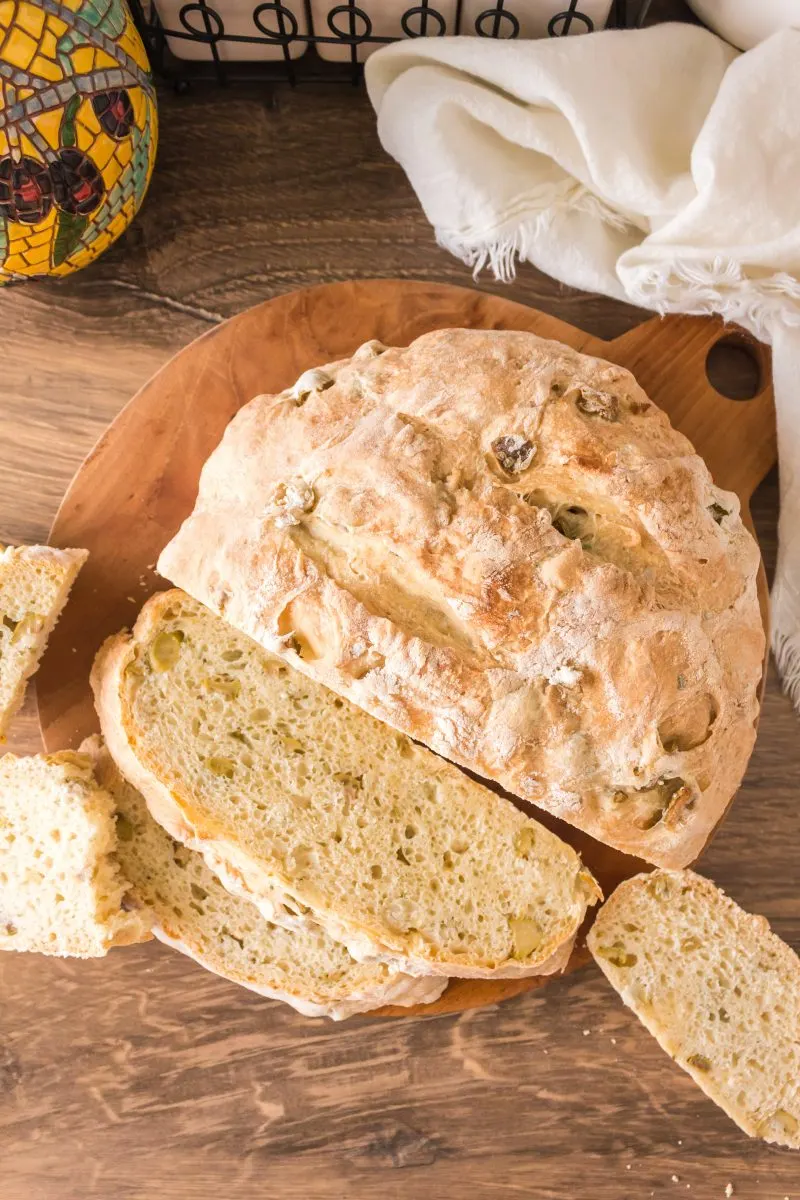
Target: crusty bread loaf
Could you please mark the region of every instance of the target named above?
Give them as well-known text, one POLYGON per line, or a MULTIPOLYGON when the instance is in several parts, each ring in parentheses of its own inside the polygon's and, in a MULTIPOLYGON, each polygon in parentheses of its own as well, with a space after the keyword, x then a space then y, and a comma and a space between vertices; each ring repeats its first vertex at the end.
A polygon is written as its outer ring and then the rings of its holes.
POLYGON ((542 973, 562 967, 596 886, 575 852, 557 837, 454 768, 290 668, 180 591, 154 596, 143 608, 132 636, 112 638, 98 655, 92 679, 106 745, 127 778, 142 791, 154 816, 175 838, 200 851, 225 885, 253 899, 270 919, 298 926, 312 919, 349 947, 356 957, 378 957, 412 973, 484 977, 542 973))
POLYGON ((75 578, 88 555, 85 550, 61 550, 45 546, 0 547, 0 742, 4 737, 10 721, 23 702, 26 682, 35 671, 50 635, 64 605, 75 578))
POLYGON ((608 979, 666 1051, 746 1133, 800 1149, 800 958, 770 930, 764 917, 748 915, 710 881, 688 871, 659 871, 623 882, 600 911, 588 937, 590 950, 608 979))
POLYGON ((160 572, 300 670, 407 734, 616 847, 663 865, 686 865, 696 857, 739 784, 752 747, 765 640, 756 595, 757 547, 740 520, 738 499, 714 487, 706 466, 625 370, 527 333, 455 329, 429 333, 402 350, 368 342, 351 359, 311 371, 279 396, 259 396, 237 414, 204 469, 195 511, 159 558, 160 572))
POLYGON ((37 951, 45 954, 86 958, 103 956, 111 947, 146 940, 149 936, 149 922, 143 913, 122 910, 126 887, 115 856, 117 842, 112 799, 93 779, 91 760, 84 754, 65 752, 51 756, 18 758, 8 753, 0 759, 0 950, 37 951))
POLYGON ((140 793, 124 779, 98 737, 88 739, 82 748, 91 755, 97 779, 113 798, 116 808, 119 862, 135 903, 152 916, 155 936, 190 957, 208 970, 262 995, 281 1000, 308 1016, 329 1016, 337 1020, 388 1004, 404 1006, 435 1001, 447 985, 445 978, 414 978, 377 963, 357 963, 340 943, 334 942, 318 926, 292 931, 267 922, 251 902, 232 896, 211 872, 201 855, 177 842, 152 818, 140 793))

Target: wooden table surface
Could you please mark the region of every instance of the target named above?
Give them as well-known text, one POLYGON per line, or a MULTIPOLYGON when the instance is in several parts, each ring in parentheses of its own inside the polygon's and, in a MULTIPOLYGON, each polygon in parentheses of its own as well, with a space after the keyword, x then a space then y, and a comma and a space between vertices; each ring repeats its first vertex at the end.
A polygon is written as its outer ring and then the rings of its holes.
MULTIPOLYGON (((9 954, 0 960, 0 1197, 4 1200, 279 1200, 452 1200, 512 1196, 559 1200, 623 1200, 688 1194, 696 1200, 736 1197, 800 1198, 800 1155, 750 1141, 673 1065, 592 967, 494 1009, 411 1021, 355 1019, 340 1026, 306 1018, 207 974, 155 942, 89 964, 9 954)), ((321 281, 386 276, 470 283, 467 270, 438 248, 400 169, 381 152, 365 96, 346 88, 161 95, 162 148, 150 196, 131 232, 95 266, 70 280, 2 290, 0 315, 5 332, 0 371, 0 540, 44 540, 60 497, 83 456, 135 389, 178 348, 225 317, 278 292, 321 281)), ((766 914, 783 938, 800 949, 797 809, 800 750, 797 722, 771 671, 757 746, 737 802, 702 867, 746 907, 766 914)), ((511 288, 478 282, 609 338, 633 325, 643 314, 620 304, 574 293, 524 267, 511 288)), ((754 511, 767 564, 774 562, 777 491, 774 473, 756 496, 754 511)), ((40 741, 31 704, 12 735, 12 748, 36 751, 40 741)))

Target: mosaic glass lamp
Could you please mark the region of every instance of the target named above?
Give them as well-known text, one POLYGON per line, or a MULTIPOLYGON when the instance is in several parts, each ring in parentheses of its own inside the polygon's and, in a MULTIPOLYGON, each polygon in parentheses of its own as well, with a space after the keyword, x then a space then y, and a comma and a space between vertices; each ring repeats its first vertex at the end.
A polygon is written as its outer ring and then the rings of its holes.
POLYGON ((0 0, 0 284, 36 275, 65 275, 90 263, 125 230, 142 202, 153 167, 157 133, 155 95, 145 51, 123 0, 0 0))

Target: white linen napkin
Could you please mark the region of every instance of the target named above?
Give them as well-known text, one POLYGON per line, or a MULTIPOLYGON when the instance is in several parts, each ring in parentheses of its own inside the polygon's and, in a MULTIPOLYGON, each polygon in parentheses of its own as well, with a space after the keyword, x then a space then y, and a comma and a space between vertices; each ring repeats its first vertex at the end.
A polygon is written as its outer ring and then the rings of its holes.
POLYGON ((800 708, 800 30, 785 30, 743 55, 704 29, 684 24, 667 24, 640 31, 618 31, 542 41, 494 41, 471 38, 431 38, 395 43, 373 55, 365 69, 383 147, 404 167, 441 244, 477 271, 488 265, 501 281, 513 278, 516 260, 525 260, 569 285, 621 298, 660 312, 719 313, 773 346, 781 483, 778 566, 772 596, 773 648, 788 691, 800 708))

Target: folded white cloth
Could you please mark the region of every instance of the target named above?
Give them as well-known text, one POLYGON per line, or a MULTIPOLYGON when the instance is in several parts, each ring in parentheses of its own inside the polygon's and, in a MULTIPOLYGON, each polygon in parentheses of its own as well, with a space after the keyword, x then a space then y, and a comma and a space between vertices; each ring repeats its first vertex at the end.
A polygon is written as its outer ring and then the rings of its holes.
POLYGON ((525 260, 570 285, 624 299, 661 312, 718 313, 772 344, 778 420, 781 491, 778 568, 772 595, 773 647, 789 693, 800 706, 800 30, 785 30, 743 55, 704 29, 684 24, 667 24, 640 31, 605 32, 580 37, 521 42, 466 38, 433 38, 394 43, 370 57, 365 70, 383 146, 403 165, 441 244, 477 270, 489 266, 502 281, 512 278, 516 259, 525 260))

